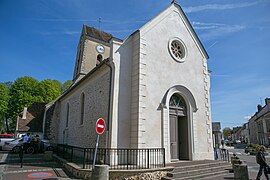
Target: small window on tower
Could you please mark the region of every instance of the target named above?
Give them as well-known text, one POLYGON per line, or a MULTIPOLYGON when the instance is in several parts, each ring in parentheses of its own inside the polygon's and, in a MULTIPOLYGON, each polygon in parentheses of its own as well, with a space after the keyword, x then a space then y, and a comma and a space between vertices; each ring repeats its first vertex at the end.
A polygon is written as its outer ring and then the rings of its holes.
POLYGON ((103 59, 102 55, 100 54, 98 54, 97 57, 97 61, 96 65, 99 65, 103 59))

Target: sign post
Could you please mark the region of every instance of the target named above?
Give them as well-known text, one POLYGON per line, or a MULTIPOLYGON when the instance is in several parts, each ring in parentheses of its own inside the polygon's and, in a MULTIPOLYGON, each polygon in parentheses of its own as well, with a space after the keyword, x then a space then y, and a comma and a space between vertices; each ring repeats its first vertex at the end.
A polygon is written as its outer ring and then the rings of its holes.
POLYGON ((93 162, 93 168, 91 169, 94 169, 96 158, 98 145, 99 139, 99 135, 103 134, 103 133, 105 130, 105 121, 101 118, 99 118, 96 122, 96 131, 98 135, 97 137, 95 150, 93 162))

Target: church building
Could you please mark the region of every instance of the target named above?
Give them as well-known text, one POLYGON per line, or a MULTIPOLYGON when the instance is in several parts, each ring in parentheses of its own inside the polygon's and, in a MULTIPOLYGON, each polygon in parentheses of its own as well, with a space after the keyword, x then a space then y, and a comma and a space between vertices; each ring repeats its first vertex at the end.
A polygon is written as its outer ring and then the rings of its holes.
POLYGON ((131 148, 135 149, 146 148, 165 148, 165 159, 166 163, 179 160, 193 160, 214 159, 212 137, 212 126, 210 102, 210 75, 207 65, 208 55, 186 16, 180 6, 173 1, 166 9, 123 40, 119 39, 108 33, 86 25, 83 26, 78 46, 72 86, 62 95, 53 102, 46 105, 45 118, 45 136, 55 143, 83 147, 95 147, 97 135, 95 128, 97 118, 103 118, 106 123, 106 130, 100 137, 99 147, 106 148, 131 148))

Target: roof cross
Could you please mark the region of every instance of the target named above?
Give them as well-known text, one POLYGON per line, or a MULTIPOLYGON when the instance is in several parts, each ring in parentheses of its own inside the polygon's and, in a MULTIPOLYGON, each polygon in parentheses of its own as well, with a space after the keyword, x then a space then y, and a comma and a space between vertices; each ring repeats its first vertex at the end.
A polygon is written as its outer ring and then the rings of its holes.
POLYGON ((98 21, 99 23, 99 28, 98 28, 100 32, 101 28, 100 30, 101 22, 101 18, 100 16, 98 21))

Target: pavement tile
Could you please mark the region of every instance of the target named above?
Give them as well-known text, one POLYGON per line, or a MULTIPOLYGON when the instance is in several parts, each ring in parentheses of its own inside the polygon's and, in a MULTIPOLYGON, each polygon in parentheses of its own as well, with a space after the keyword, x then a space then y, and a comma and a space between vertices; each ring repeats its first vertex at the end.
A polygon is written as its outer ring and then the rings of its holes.
POLYGON ((18 154, 10 154, 2 152, 0 154, 1 154, 0 158, 3 162, 0 166, 0 180, 16 180, 45 179, 51 179, 49 180, 55 179, 59 180, 70 179, 74 179, 71 177, 69 177, 58 163, 51 161, 44 161, 43 156, 43 154, 36 154, 28 155, 30 154, 25 154, 23 161, 23 167, 21 168, 20 160, 18 154))

